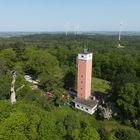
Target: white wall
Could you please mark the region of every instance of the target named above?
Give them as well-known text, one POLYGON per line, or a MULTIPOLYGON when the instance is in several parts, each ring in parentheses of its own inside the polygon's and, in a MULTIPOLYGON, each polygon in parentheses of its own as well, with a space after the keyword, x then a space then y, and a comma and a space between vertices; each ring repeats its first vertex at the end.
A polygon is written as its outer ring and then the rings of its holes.
POLYGON ((91 60, 92 58, 92 53, 84 54, 85 53, 81 53, 79 54, 78 55, 78 59, 83 60, 91 60))
POLYGON ((97 107, 97 104, 95 107, 91 108, 88 107, 81 104, 75 103, 75 106, 76 108, 81 110, 90 114, 92 114, 96 111, 97 107), (87 109, 88 109, 88 110, 87 111, 87 109))

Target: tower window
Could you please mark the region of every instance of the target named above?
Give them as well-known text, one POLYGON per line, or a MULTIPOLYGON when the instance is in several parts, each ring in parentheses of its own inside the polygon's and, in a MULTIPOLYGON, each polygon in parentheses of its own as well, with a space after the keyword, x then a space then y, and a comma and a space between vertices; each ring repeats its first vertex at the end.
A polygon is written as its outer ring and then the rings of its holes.
POLYGON ((81 89, 82 91, 82 88, 81 89))
POLYGON ((81 75, 81 79, 83 76, 84 75, 81 75))
POLYGON ((81 85, 83 82, 84 81, 81 81, 81 85))
POLYGON ((85 56, 82 55, 81 57, 83 58, 85 56))
POLYGON ((88 111, 87 107, 86 109, 85 107, 86 111, 88 111))

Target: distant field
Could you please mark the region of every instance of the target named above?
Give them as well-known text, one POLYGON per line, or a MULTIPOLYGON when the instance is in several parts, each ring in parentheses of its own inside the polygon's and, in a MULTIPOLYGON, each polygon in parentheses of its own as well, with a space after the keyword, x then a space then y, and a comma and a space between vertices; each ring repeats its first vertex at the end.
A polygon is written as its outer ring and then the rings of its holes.
POLYGON ((107 93, 107 90, 110 89, 110 82, 109 82, 105 80, 93 77, 92 80, 92 90, 100 92, 107 93))

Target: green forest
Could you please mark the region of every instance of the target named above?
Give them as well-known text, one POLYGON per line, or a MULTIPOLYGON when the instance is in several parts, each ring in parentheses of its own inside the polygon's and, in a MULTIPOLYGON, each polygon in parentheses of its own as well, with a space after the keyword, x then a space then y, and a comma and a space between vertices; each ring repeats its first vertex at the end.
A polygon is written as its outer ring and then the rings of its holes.
POLYGON ((0 140, 140 140, 140 36, 122 36, 122 44, 125 48, 117 48, 118 43, 117 36, 113 35, 71 35, 66 36, 62 34, 39 34, 35 35, 29 35, 16 37, 0 38, 0 117, 0 140), (104 102, 101 106, 108 112, 111 112, 111 117, 106 117, 104 112, 99 108, 92 116, 74 108, 71 104, 72 98, 68 96, 69 89, 77 90, 77 54, 84 50, 86 48, 93 53, 92 77, 92 90, 94 93, 99 92, 104 98, 104 102), (11 95, 10 88, 11 90, 12 76, 13 71, 16 71, 16 80, 15 84, 16 96, 16 103, 12 104, 10 99, 11 95), (34 81, 38 81, 37 87, 32 83, 28 82, 25 78, 25 75, 30 75, 34 81), (52 93, 52 97, 46 96, 46 92, 52 93))

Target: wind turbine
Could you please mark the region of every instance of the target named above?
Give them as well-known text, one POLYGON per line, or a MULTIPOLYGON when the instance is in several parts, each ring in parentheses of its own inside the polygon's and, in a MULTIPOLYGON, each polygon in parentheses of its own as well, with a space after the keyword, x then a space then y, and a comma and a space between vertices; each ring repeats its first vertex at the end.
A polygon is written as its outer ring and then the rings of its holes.
POLYGON ((80 24, 76 25, 75 30, 75 35, 78 35, 79 33, 79 27, 80 29, 79 25, 80 24))
POLYGON ((65 26, 65 35, 67 36, 68 35, 69 27, 69 23, 66 23, 65 26))
POLYGON ((120 23, 119 36, 119 42, 121 39, 121 35, 123 22, 120 23))
POLYGON ((119 42, 117 48, 124 48, 124 46, 121 46, 120 42, 121 44, 121 37, 122 29, 123 21, 120 22, 119 33, 119 39, 118 37, 119 42))

